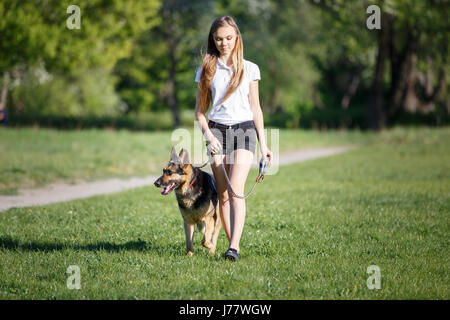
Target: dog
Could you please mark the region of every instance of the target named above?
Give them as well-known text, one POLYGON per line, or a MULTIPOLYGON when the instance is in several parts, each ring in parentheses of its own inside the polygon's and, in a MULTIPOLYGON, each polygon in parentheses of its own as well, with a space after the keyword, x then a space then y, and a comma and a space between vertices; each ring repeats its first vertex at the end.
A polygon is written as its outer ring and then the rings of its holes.
POLYGON ((163 170, 163 174, 154 183, 155 187, 162 188, 161 194, 165 196, 175 190, 176 197, 178 204, 184 223, 184 227, 186 238, 186 251, 188 256, 193 256, 193 248, 194 230, 196 225, 203 236, 202 241, 202 245, 209 249, 210 255, 215 253, 217 241, 221 226, 219 211, 216 183, 212 175, 192 166, 190 163, 188 151, 183 148, 177 156, 175 148, 172 148, 170 160, 167 165, 163 170))

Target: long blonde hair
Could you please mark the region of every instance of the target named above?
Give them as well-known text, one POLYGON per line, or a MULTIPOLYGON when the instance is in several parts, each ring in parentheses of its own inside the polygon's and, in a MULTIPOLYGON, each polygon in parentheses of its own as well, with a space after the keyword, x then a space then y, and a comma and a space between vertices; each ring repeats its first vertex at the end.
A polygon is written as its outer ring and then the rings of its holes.
POLYGON ((235 91, 236 91, 242 81, 244 75, 243 52, 243 43, 240 31, 233 18, 229 16, 224 16, 215 19, 211 26, 208 38, 207 51, 203 58, 201 75, 198 87, 201 91, 199 109, 203 114, 208 109, 212 101, 211 86, 216 70, 217 61, 220 56, 220 53, 216 47, 213 34, 221 27, 226 26, 230 26, 234 28, 237 36, 235 46, 231 54, 233 68, 234 72, 230 80, 227 92, 221 102, 223 102, 235 91))

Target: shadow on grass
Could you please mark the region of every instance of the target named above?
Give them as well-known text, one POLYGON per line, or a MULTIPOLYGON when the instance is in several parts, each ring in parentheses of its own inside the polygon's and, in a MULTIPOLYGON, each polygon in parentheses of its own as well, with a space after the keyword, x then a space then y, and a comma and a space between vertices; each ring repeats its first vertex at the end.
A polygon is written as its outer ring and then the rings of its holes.
POLYGON ((2 236, 0 239, 0 249, 15 250, 28 251, 47 252, 65 250, 75 250, 98 251, 117 252, 126 250, 127 251, 151 251, 166 255, 168 254, 184 254, 183 247, 178 245, 172 244, 163 247, 140 239, 119 244, 108 242, 103 242, 83 244, 57 243, 37 242, 35 241, 21 242, 8 236, 2 236))

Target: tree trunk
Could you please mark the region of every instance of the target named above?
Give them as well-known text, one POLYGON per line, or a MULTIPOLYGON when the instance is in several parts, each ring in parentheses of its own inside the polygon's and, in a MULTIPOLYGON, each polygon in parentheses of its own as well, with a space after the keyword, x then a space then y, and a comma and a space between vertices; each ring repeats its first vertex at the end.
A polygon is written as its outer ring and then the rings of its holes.
MULTIPOLYGON (((437 86, 433 87, 433 81, 432 66, 429 62, 429 70, 427 70, 425 74, 418 73, 415 68, 416 64, 416 60, 414 64, 414 70, 409 75, 407 79, 407 84, 404 102, 403 103, 403 108, 408 111, 413 113, 416 112, 428 113, 434 111, 435 107, 435 104, 442 94, 445 83, 445 73, 442 67, 438 72, 437 86), (417 90, 422 91, 418 94, 417 90)), ((413 61, 418 59, 416 54, 413 61)))
POLYGON ((174 126, 178 128, 181 124, 179 107, 179 103, 177 95, 178 85, 177 87, 176 74, 177 65, 176 52, 176 47, 174 39, 169 39, 168 43, 169 45, 169 58, 170 64, 169 71, 169 75, 167 87, 168 90, 167 101, 172 113, 174 121, 174 126))
POLYGON ((0 109, 2 108, 6 110, 7 97, 9 81, 9 73, 7 72, 6 71, 3 75, 2 88, 1 87, 0 103, 1 107, 0 109))
POLYGON ((426 83, 424 87, 425 87, 424 102, 435 102, 439 99, 443 92, 445 87, 446 81, 446 74, 444 70, 445 69, 441 67, 438 72, 438 78, 436 87, 433 88, 432 80, 431 63, 430 65, 430 69, 427 73, 427 78, 426 83))
POLYGON ((6 107, 8 90, 9 80, 9 73, 5 72, 3 76, 3 78, 0 96, 0 124, 7 124, 8 121, 6 107))
MULTIPOLYGON (((417 111, 420 106, 420 102, 416 95, 415 88, 416 81, 417 77, 416 73, 417 55, 418 54, 412 53, 407 62, 406 73, 404 80, 405 82, 405 89, 404 98, 400 105, 403 109, 413 113, 417 111)), ((396 107, 399 108, 399 106, 396 107)))
POLYGON ((165 25, 163 29, 163 35, 166 41, 168 50, 169 66, 169 74, 164 93, 165 98, 172 113, 175 127, 179 127, 181 124, 178 98, 177 93, 178 88, 176 78, 177 67, 178 61, 176 56, 177 44, 179 41, 177 38, 177 30, 176 30, 178 22, 175 15, 176 7, 176 3, 173 1, 167 1, 163 3, 162 12, 162 16, 165 21, 165 25))
POLYGON ((269 114, 274 114, 277 109, 279 105, 279 99, 281 95, 279 89, 275 87, 272 93, 270 100, 270 102, 267 107, 267 110, 269 114))
POLYGON ((359 67, 353 75, 352 74, 352 79, 341 101, 341 108, 343 109, 347 109, 352 98, 356 92, 359 85, 360 79, 360 70, 359 67))
POLYGON ((378 48, 378 52, 376 64, 376 68, 371 91, 371 99, 369 103, 368 116, 369 129, 379 131, 386 127, 386 116, 384 108, 384 76, 389 47, 389 38, 390 20, 385 13, 382 13, 381 22, 381 30, 379 31, 378 48))
MULTIPOLYGON (((268 103, 264 104, 266 105, 265 109, 268 113, 269 114, 273 114, 278 110, 279 104, 279 99, 281 95, 280 90, 278 86, 273 86, 270 90, 272 91, 267 95, 269 98, 268 103)), ((276 83, 278 69, 274 60, 269 60, 268 63, 268 74, 270 79, 276 83)))
MULTIPOLYGON (((399 51, 397 47, 397 35, 392 31, 390 46, 391 72, 391 87, 389 93, 389 98, 387 108, 387 113, 388 117, 391 117, 399 110, 406 107, 407 97, 409 90, 414 90, 414 86, 416 75, 415 73, 417 61, 417 53, 419 45, 419 39, 409 28, 406 40, 406 44, 403 50, 399 51)), ((414 108, 414 104, 409 94, 408 103, 411 103, 411 108, 414 108)))

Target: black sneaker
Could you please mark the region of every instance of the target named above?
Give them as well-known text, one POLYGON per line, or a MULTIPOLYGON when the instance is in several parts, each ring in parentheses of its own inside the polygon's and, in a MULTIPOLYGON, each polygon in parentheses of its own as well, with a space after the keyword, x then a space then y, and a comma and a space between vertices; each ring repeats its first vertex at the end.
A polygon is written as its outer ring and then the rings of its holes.
POLYGON ((229 248, 225 253, 224 255, 225 259, 233 261, 237 261, 239 260, 239 256, 237 250, 233 248, 229 248))

